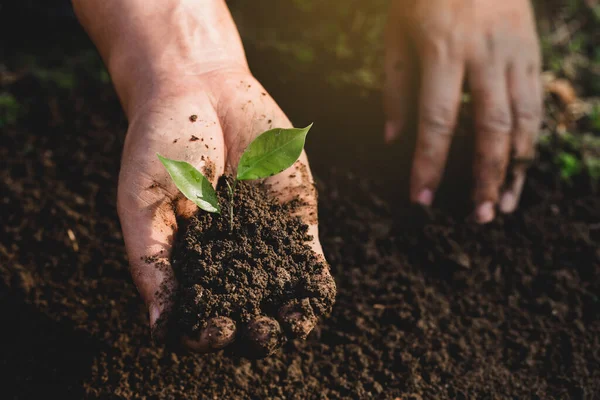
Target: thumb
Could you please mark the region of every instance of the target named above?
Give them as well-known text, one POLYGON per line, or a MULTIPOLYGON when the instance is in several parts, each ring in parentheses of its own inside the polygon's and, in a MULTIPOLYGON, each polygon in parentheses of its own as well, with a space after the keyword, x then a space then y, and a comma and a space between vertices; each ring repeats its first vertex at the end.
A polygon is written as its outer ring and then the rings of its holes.
POLYGON ((139 182, 133 182, 129 179, 122 177, 119 182, 118 211, 123 232, 126 249, 129 259, 132 279, 148 309, 151 332, 154 340, 160 342, 165 339, 167 331, 167 323, 173 307, 177 283, 170 262, 172 243, 176 229, 176 219, 174 209, 168 196, 161 195, 162 189, 151 184, 141 186, 139 182), (138 192, 130 189, 143 187, 142 191, 138 192))

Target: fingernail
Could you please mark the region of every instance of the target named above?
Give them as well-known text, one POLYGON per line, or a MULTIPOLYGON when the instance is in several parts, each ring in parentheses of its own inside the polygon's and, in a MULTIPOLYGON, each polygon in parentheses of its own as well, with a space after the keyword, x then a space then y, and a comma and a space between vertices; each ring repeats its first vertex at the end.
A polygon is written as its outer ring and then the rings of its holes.
POLYGON ((235 340, 236 327, 235 323, 230 318, 224 317, 215 317, 210 320, 208 325, 204 332, 205 334, 203 340, 207 341, 212 349, 220 349, 225 347, 235 340))
POLYGON ((230 344, 235 340, 236 329, 236 325, 230 318, 224 317, 216 317, 209 320, 206 328, 201 330, 200 334, 193 338, 184 334, 182 338, 182 341, 185 347, 193 351, 200 353, 206 353, 224 348, 230 344))
POLYGON ((258 317, 258 318, 250 322, 246 328, 246 335, 247 339, 246 346, 247 355, 260 358, 269 356, 279 349, 284 342, 284 338, 279 323, 273 319, 268 317, 258 317))
POLYGON ((387 121, 385 125, 384 138, 385 143, 390 143, 393 141, 399 136, 400 132, 400 124, 396 121, 387 121))
POLYGON ((279 313, 284 329, 290 333, 294 337, 302 339, 306 339, 315 326, 318 319, 315 314, 308 298, 304 298, 299 302, 294 301, 285 306, 282 307, 279 313))
POLYGON ((160 316, 160 311, 159 307, 155 304, 152 304, 149 309, 150 326, 153 327, 160 316))
POLYGON ((432 205, 433 200, 433 194, 432 190, 428 189, 422 189, 417 198, 417 202, 422 205, 427 206, 427 207, 432 205))
POLYGON ((477 207, 476 214, 476 218, 478 223, 483 224, 489 223, 493 220, 495 215, 493 202, 487 201, 482 203, 477 207))
POLYGON ((500 210, 504 213, 512 213, 516 208, 517 203, 516 196, 511 192, 505 192, 502 196, 500 203, 500 210))

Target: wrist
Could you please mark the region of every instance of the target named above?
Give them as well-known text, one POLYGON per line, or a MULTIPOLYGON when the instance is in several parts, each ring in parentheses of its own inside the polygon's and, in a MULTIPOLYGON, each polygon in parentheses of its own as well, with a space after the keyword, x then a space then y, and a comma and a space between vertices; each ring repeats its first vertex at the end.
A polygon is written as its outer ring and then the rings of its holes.
POLYGON ((164 0, 160 2, 148 2, 144 0, 74 0, 75 9, 81 22, 98 48, 106 64, 126 114, 130 115, 134 109, 151 97, 158 91, 177 91, 179 86, 184 88, 194 82, 200 82, 215 71, 228 70, 249 71, 239 35, 224 0, 164 0))
POLYGON ((215 87, 214 82, 225 74, 235 72, 250 73, 245 61, 231 60, 214 60, 203 58, 198 59, 182 58, 172 58, 166 63, 156 63, 151 60, 137 59, 132 60, 131 55, 116 55, 111 60, 109 68, 111 78, 124 110, 128 118, 149 101, 155 99, 163 99, 200 91, 209 93, 215 87))

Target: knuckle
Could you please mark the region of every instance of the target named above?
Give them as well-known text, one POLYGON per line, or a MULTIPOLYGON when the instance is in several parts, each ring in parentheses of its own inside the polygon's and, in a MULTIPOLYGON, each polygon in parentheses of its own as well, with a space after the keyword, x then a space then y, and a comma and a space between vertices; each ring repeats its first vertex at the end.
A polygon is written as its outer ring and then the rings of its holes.
POLYGON ((512 117, 510 111, 504 107, 492 106, 487 108, 483 115, 478 120, 476 128, 479 132, 483 133, 504 134, 508 134, 512 129, 512 117))
POLYGON ((137 290, 140 294, 146 303, 151 302, 153 298, 156 291, 153 282, 154 277, 151 270, 147 268, 143 268, 139 263, 132 262, 129 266, 129 271, 133 282, 137 290))
POLYGON ((452 31, 449 35, 450 40, 449 41, 449 54, 456 58, 463 57, 466 52, 467 42, 464 33, 460 30, 457 29, 452 31))
POLYGON ((420 119, 421 129, 429 136, 442 136, 447 137, 451 135, 455 116, 455 110, 446 102, 442 102, 434 105, 427 105, 422 108, 420 119))
POLYGON ((423 59, 427 59, 429 63, 442 62, 453 58, 455 52, 453 48, 457 47, 448 39, 446 34, 442 32, 429 32, 421 35, 419 42, 423 59))
POLYGON ((533 109, 530 105, 526 104, 520 104, 515 107, 515 118, 518 125, 525 124, 525 125, 536 119, 536 115, 533 109))
POLYGON ((460 59, 464 56, 466 45, 465 38, 462 31, 456 30, 436 24, 426 27, 421 26, 417 35, 420 53, 423 59, 430 63, 445 63, 460 59))
POLYGON ((130 274, 133 280, 138 286, 140 282, 146 281, 149 275, 148 272, 145 268, 142 268, 139 262, 130 262, 129 264, 129 268, 130 274))
POLYGON ((517 130, 523 132, 529 133, 537 130, 539 124, 541 120, 541 107, 535 105, 524 103, 520 103, 515 107, 514 116, 517 130))
POLYGON ((535 150, 534 137, 531 135, 525 135, 525 137, 522 136, 518 137, 515 141, 513 145, 513 157, 520 158, 533 158, 535 155, 535 150))

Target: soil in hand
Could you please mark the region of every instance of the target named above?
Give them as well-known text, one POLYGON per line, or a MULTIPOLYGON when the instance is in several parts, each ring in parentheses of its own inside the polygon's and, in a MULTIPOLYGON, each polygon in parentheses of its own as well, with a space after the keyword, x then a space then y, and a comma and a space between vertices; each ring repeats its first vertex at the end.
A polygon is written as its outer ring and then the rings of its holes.
POLYGON ((222 208, 222 214, 207 213, 201 210, 188 222, 177 238, 173 259, 173 265, 180 287, 175 317, 180 332, 191 338, 197 337, 213 317, 229 317, 237 325, 236 350, 250 356, 266 356, 280 346, 286 336, 304 338, 308 332, 286 322, 280 311, 283 307, 301 310, 307 321, 314 321, 330 312, 335 298, 335 289, 328 285, 321 285, 319 278, 328 267, 322 258, 317 256, 309 244, 312 238, 307 232, 309 228, 295 213, 299 204, 296 200, 282 205, 268 193, 269 187, 262 183, 239 182, 234 197, 234 211, 233 226, 230 221, 229 198, 225 178, 221 177, 217 190, 222 208), (248 336, 247 326, 261 319, 265 315, 280 321, 285 334, 275 322, 267 341, 257 346, 248 336))

